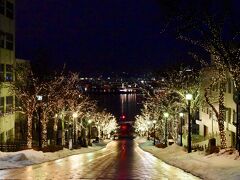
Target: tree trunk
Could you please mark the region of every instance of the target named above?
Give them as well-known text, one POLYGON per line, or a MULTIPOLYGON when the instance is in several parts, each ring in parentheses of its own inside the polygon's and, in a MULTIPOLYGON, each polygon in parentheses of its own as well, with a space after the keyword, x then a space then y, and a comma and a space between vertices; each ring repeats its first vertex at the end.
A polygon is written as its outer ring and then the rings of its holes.
POLYGON ((175 116, 172 124, 172 131, 173 131, 172 135, 171 135, 175 143, 176 141, 177 143, 178 138, 178 134, 179 120, 177 116, 175 116))
POLYGON ((223 149, 227 147, 226 140, 226 136, 224 128, 224 90, 223 88, 224 84, 222 83, 220 83, 219 101, 219 116, 218 121, 220 134, 221 142, 221 148, 223 149))
POLYGON ((27 129, 28 127, 27 132, 27 146, 30 150, 32 147, 32 114, 33 113, 27 115, 27 127, 28 125, 27 129))
POLYGON ((207 103, 213 110, 217 119, 218 123, 219 130, 220 134, 221 148, 225 148, 227 147, 226 142, 226 135, 224 129, 224 94, 223 85, 225 84, 220 83, 219 100, 218 98, 219 106, 219 111, 217 111, 217 110, 210 101, 208 94, 208 93, 210 90, 210 88, 206 88, 205 91, 205 95, 204 93, 205 99, 207 103))
POLYGON ((54 133, 53 138, 55 142, 55 145, 58 144, 58 138, 57 134, 58 124, 58 118, 55 117, 54 119, 53 132, 54 133))
POLYGON ((42 148, 47 146, 47 123, 46 114, 43 110, 42 113, 42 118, 41 116, 42 125, 42 130, 41 134, 42 136, 41 141, 42 139, 41 146, 42 148))
POLYGON ((64 121, 65 120, 61 119, 62 127, 62 137, 61 144, 64 145, 65 145, 65 130, 64 121))

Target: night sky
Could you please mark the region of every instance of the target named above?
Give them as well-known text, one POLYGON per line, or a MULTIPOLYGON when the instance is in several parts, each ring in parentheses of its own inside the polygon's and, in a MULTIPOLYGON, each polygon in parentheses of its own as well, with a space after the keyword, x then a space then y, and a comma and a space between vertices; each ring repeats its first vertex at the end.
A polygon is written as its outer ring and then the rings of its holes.
POLYGON ((148 0, 73 0, 69 1, 63 0, 21 0, 16 2, 16 57, 25 59, 36 60, 40 53, 48 64, 60 65, 66 63, 68 68, 78 71, 90 73, 95 72, 125 71, 140 72, 147 70, 156 69, 168 65, 177 60, 183 61, 189 58, 183 42, 175 40, 175 38, 161 32, 164 23, 160 14, 160 9, 156 1, 148 0))

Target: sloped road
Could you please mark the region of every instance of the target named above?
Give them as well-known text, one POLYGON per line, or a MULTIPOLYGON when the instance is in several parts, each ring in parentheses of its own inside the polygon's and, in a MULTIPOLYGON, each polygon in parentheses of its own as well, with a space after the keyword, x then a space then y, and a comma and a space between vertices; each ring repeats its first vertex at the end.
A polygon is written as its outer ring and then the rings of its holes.
POLYGON ((199 179, 179 169, 169 165, 156 158, 150 154, 141 150, 134 141, 130 140, 120 140, 118 141, 114 141, 108 144, 107 148, 101 150, 96 152, 89 153, 76 155, 65 158, 62 159, 17 169, 3 170, 0 171, 0 179, 42 179, 105 179, 158 179, 156 180, 165 179, 175 179, 173 180, 181 179, 186 180, 195 179, 199 179))

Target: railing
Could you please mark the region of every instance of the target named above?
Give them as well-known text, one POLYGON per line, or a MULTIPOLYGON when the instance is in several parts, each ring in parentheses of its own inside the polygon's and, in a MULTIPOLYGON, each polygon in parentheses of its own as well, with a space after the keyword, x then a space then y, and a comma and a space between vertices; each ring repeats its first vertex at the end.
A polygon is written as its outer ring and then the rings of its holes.
POLYGON ((5 152, 15 152, 21 150, 26 149, 26 142, 12 142, 10 143, 1 143, 0 146, 0 151, 5 152))

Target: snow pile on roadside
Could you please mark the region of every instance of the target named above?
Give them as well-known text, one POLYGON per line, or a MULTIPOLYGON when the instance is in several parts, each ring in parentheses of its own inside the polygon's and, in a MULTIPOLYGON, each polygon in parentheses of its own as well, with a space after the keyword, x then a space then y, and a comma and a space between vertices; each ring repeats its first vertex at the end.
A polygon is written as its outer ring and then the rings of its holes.
POLYGON ((93 145, 92 147, 90 146, 87 148, 83 148, 71 150, 65 148, 62 150, 55 152, 51 153, 51 152, 44 153, 41 151, 30 150, 26 150, 15 152, 0 152, 0 169, 7 169, 12 168, 23 167, 29 165, 41 163, 66 157, 72 155, 87 153, 99 150, 105 147, 108 142, 111 142, 109 141, 104 141, 93 145))
POLYGON ((11 152, 0 152, 0 169, 5 169, 10 168, 21 167, 37 163, 40 163, 45 161, 44 153, 41 151, 27 150, 23 150, 25 151, 11 152))
POLYGON ((240 179, 240 159, 237 152, 232 153, 228 151, 220 151, 219 153, 206 156, 205 157, 204 152, 196 152, 188 153, 181 147, 175 144, 172 145, 164 149, 162 149, 152 146, 152 143, 149 143, 149 140, 144 143, 140 144, 140 147, 144 150, 149 152, 165 162, 169 164, 180 168, 204 179, 216 179, 220 180, 231 179, 231 180, 236 179, 240 179))
POLYGON ((135 138, 134 141, 139 144, 144 145, 146 145, 146 143, 150 143, 152 141, 147 141, 146 138, 142 137, 139 137, 139 136, 135 138))

